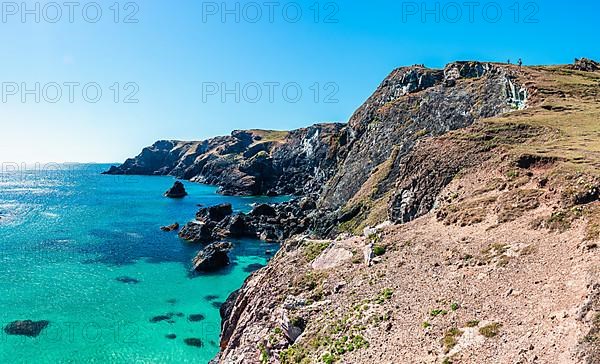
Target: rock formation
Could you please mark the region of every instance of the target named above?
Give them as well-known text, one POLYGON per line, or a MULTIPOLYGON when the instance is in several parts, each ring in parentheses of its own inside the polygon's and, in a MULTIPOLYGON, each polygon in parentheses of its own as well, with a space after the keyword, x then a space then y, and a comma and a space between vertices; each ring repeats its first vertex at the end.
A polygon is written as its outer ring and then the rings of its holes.
POLYGON ((160 229, 165 232, 170 232, 178 230, 180 226, 177 222, 167 226, 162 226, 160 229))
POLYGON ((600 228, 600 158, 595 138, 600 134, 600 74, 597 63, 583 59, 570 66, 527 67, 477 62, 453 62, 440 71, 418 66, 395 69, 353 115, 347 125, 325 124, 286 133, 243 131, 202 142, 159 142, 109 173, 169 174, 186 179, 217 184, 225 194, 295 194, 300 196, 283 204, 257 206, 246 215, 222 207, 202 209, 180 233, 184 239, 207 243, 230 237, 250 236, 282 242, 282 248, 265 267, 253 273, 219 309, 223 320, 220 351, 215 363, 306 362, 524 362, 596 363, 600 357, 600 283, 598 279, 600 228))
POLYGON ((230 262, 228 254, 233 247, 233 245, 229 242, 219 242, 210 244, 198 253, 192 262, 192 269, 198 272, 207 272, 214 271, 229 265, 230 262))
POLYGON ((48 326, 50 322, 45 320, 39 321, 25 320, 20 321, 14 321, 10 323, 4 327, 4 332, 9 335, 18 335, 22 336, 35 337, 39 336, 44 329, 48 326))
POLYGON ((170 189, 165 192, 165 196, 171 198, 182 198, 188 195, 187 194, 187 193, 184 186, 182 182, 178 181, 176 181, 172 187, 170 189))

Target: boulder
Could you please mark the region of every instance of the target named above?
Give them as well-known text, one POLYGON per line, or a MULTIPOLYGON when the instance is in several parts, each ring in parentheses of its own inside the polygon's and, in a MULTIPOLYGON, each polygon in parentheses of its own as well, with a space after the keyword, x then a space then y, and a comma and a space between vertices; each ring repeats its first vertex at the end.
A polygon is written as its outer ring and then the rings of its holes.
POLYGON ((196 221, 193 221, 188 223, 183 227, 179 233, 179 237, 185 240, 195 243, 207 243, 214 240, 212 235, 213 227, 205 223, 200 222, 196 221))
POLYGON ((171 225, 166 226, 162 226, 160 229, 165 232, 169 232, 174 231, 179 229, 180 226, 177 222, 171 225))
POLYGON ((586 58, 582 58, 580 59, 576 59, 574 64, 570 67, 573 69, 581 71, 590 72, 594 72, 600 70, 600 63, 597 62, 586 58))
POLYGON ((266 204, 260 204, 256 206, 255 206, 251 212, 251 215, 256 216, 267 216, 272 217, 276 215, 276 210, 273 206, 266 204))
POLYGON ((228 203, 223 203, 225 204, 221 204, 200 209, 196 215, 196 218, 201 221, 208 221, 219 222, 225 218, 233 213, 232 205, 228 203))
POLYGON ((50 322, 45 320, 40 321, 24 320, 17 321, 13 321, 4 327, 4 332, 9 335, 17 335, 31 337, 35 337, 39 336, 42 331, 48 326, 50 322))
POLYGON ((187 194, 187 193, 184 186, 182 182, 178 181, 176 181, 172 187, 168 190, 165 192, 165 196, 169 198, 182 198, 188 195, 187 194))
POLYGON ((199 252, 192 262, 192 269, 198 272, 214 271, 227 266, 230 262, 228 254, 234 246, 229 242, 217 242, 209 245, 204 249, 199 252))

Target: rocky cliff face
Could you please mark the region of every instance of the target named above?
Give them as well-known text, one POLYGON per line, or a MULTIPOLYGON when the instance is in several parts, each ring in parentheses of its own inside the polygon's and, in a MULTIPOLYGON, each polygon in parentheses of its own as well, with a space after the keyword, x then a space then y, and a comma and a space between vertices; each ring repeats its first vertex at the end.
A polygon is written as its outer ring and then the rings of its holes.
POLYGON ((600 74, 594 61, 582 60, 572 66, 524 67, 476 62, 455 62, 438 71, 417 66, 395 69, 345 125, 325 124, 290 132, 242 131, 203 142, 160 142, 108 173, 169 174, 195 181, 218 184, 223 192, 240 194, 289 193, 312 196, 246 215, 230 216, 218 222, 199 219, 191 223, 192 236, 207 235, 210 240, 242 233, 282 240, 282 248, 269 265, 252 275, 221 309, 223 321, 221 352, 214 361, 228 363, 391 362, 395 361, 428 363, 535 362, 598 363, 600 332, 598 295, 600 222, 600 157, 597 139, 600 134, 600 74))
POLYGON ((196 182, 219 185, 221 193, 239 195, 283 194, 302 195, 317 192, 334 172, 336 139, 342 124, 318 124, 310 127, 287 132, 259 130, 234 131, 231 136, 218 137, 203 141, 192 142, 172 141, 160 141, 145 149, 136 157, 128 160, 120 166, 113 166, 106 174, 169 175, 196 182))
MULTIPOLYGON (((562 66, 527 68, 506 67, 475 79, 467 78, 444 86, 440 72, 400 69, 391 75, 399 81, 395 86, 385 82, 342 132, 347 136, 338 168, 321 197, 321 206, 334 206, 330 212, 316 209, 324 225, 338 227, 326 233, 336 237, 319 241, 304 234, 287 240, 269 265, 252 275, 222 308, 223 326, 220 355, 215 361, 223 363, 385 363, 390 362, 425 363, 600 363, 600 248, 600 185, 598 144, 600 105, 600 73, 562 66), (413 115, 401 108, 389 115, 386 126, 371 123, 390 97, 407 106, 426 104, 434 95, 445 95, 428 112, 413 108, 418 123, 429 117, 427 136, 414 136, 397 115, 413 115), (394 133, 394 127, 404 130, 395 142, 386 140, 385 134, 394 133), (364 158, 365 172, 358 170, 359 159, 364 158), (519 110, 527 100, 528 109, 519 110), (452 105, 463 112, 453 113, 452 105)), ((481 76, 497 66, 471 64, 467 75, 481 76)))

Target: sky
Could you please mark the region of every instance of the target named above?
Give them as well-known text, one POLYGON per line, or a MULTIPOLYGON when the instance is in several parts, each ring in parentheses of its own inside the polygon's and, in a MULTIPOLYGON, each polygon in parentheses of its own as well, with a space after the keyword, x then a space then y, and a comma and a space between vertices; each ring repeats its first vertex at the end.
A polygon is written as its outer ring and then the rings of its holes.
POLYGON ((514 61, 522 58, 525 65, 571 63, 576 56, 600 59, 597 22, 600 6, 598 1, 581 1, 577 5, 561 1, 365 1, 176 1, 152 0, 115 2, 116 0, 91 2, 33 1, 0 2, 0 86, 0 163, 43 162, 120 162, 139 153, 140 149, 160 139, 199 140, 228 133, 238 128, 293 129, 319 122, 345 122, 394 68, 415 63, 438 68, 454 60, 514 61))

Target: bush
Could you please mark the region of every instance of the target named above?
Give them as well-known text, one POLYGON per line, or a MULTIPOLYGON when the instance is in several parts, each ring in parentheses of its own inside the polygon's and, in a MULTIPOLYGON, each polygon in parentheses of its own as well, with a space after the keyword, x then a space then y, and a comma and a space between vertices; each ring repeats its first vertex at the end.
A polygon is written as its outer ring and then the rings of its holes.
POLYGON ((375 245, 373 248, 373 254, 376 256, 381 256, 385 254, 386 252, 386 247, 378 245, 375 245))
POLYGON ((498 323, 493 323, 488 325, 487 325, 479 329, 480 334, 487 338, 491 338, 497 336, 502 325, 498 323))

